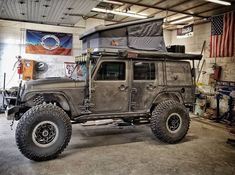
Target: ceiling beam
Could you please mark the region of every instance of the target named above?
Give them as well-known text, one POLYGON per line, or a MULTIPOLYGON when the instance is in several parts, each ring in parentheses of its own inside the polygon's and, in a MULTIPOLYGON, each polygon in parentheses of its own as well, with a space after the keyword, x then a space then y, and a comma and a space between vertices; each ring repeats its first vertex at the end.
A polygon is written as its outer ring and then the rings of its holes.
MULTIPOLYGON (((133 5, 132 4, 128 4, 127 8, 131 8, 133 5)), ((125 19, 129 17, 125 17, 120 20, 121 21, 125 19)), ((139 0, 137 1, 138 3, 142 1, 143 0, 139 0)))
MULTIPOLYGON (((144 7, 144 8, 136 12, 138 13, 142 12, 148 9, 148 7, 144 7)), ((163 1, 160 1, 156 3, 155 3, 151 6, 155 6, 165 1, 166 0, 161 0, 163 1)), ((128 18, 129 17, 125 17, 120 20, 121 21, 122 21, 128 18)), ((137 2, 139 2, 138 0, 137 2)))
MULTIPOLYGON (((132 4, 128 4, 126 8, 131 8, 133 5, 132 4)), ((139 3, 143 0, 138 0, 137 3, 139 3)), ((124 3, 124 5, 125 5, 125 4, 124 3)))
MULTIPOLYGON (((205 2, 203 3, 192 7, 182 10, 185 11, 191 10, 195 8, 196 8, 209 4, 209 2, 205 2)), ((173 13, 175 14, 172 14, 166 17, 170 17, 176 15, 178 13, 173 13)), ((206 17, 206 16, 205 15, 205 17, 206 17)))
POLYGON ((199 12, 200 14, 203 13, 209 12, 214 10, 221 9, 221 6, 220 6, 213 8, 209 9, 199 12))
POLYGON ((23 22, 27 23, 40 24, 53 26, 57 26, 68 27, 85 29, 85 27, 81 26, 73 26, 76 24, 71 24, 69 23, 65 25, 65 23, 63 24, 58 23, 44 22, 39 22, 27 20, 16 19, 18 20, 8 18, 4 18, 0 17, 0 20, 3 20, 17 22, 23 22))
POLYGON ((150 5, 139 3, 135 2, 131 2, 124 0, 115 0, 115 1, 124 3, 129 4, 140 6, 148 8, 151 8, 165 11, 169 11, 182 14, 188 15, 201 18, 203 18, 206 16, 202 16, 197 14, 193 14, 186 12, 184 12, 176 10, 164 8, 150 5))
POLYGON ((199 12, 199 14, 208 13, 206 12, 214 11, 220 9, 225 11, 226 12, 230 11, 235 9, 235 4, 233 4, 233 5, 221 8, 221 6, 220 6, 210 9, 199 12))
MULTIPOLYGON (((221 6, 220 6, 213 8, 209 9, 199 12, 200 14, 205 13, 216 10, 221 9, 221 6)), ((226 8, 226 7, 225 6, 225 8, 226 8)))
MULTIPOLYGON (((192 0, 186 0, 181 2, 180 2, 169 7, 168 8, 167 12, 168 11, 172 9, 170 8, 173 8, 183 4, 192 0)), ((154 16, 164 11, 162 10, 160 12, 156 12, 149 15, 151 16, 154 16)))
MULTIPOLYGON (((115 20, 107 19, 99 17, 95 16, 97 15, 89 16, 88 16, 80 14, 67 14, 70 16, 78 16, 84 18, 82 19, 86 19, 90 18, 103 20, 113 22, 121 22, 119 20, 115 20)), ((100 13, 102 13, 101 11, 100 13)))

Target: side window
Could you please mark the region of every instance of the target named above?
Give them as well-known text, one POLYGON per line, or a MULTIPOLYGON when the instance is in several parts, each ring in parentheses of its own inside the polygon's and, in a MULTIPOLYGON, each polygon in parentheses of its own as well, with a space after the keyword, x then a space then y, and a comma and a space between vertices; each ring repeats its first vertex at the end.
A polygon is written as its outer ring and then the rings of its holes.
POLYGON ((133 68, 134 76, 134 80, 155 80, 155 64, 153 63, 148 63, 138 62, 134 62, 133 68))
POLYGON ((126 72, 125 63, 123 62, 102 62, 97 72, 95 80, 125 80, 125 70, 126 72))
POLYGON ((191 72, 190 64, 187 62, 181 61, 183 62, 174 62, 168 61, 170 62, 166 62, 166 72, 167 84, 170 85, 192 85, 192 81, 191 72))

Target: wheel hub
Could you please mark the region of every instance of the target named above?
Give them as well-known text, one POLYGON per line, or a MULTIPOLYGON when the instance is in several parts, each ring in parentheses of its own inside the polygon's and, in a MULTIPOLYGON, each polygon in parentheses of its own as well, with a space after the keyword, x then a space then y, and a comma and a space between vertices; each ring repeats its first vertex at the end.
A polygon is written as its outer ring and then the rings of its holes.
POLYGON ((48 130, 44 130, 42 133, 43 138, 44 137, 47 137, 49 133, 48 130))
POLYGON ((40 147, 48 147, 55 143, 58 138, 59 131, 57 125, 54 123, 50 121, 43 121, 36 125, 33 131, 32 135, 32 139, 35 144, 40 147))
POLYGON ((180 129, 182 124, 182 120, 181 116, 177 113, 173 113, 167 118, 166 125, 166 126, 169 132, 174 133, 178 132, 180 129))

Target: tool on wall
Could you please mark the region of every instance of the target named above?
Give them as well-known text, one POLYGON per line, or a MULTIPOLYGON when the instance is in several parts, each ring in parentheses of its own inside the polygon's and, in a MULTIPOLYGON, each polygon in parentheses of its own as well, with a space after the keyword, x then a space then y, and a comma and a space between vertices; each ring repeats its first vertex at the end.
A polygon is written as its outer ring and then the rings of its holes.
POLYGON ((23 72, 23 67, 21 58, 19 58, 18 61, 17 70, 17 72, 20 76, 23 72))
POLYGON ((17 60, 14 64, 13 69, 14 70, 17 64, 17 72, 19 76, 19 79, 26 80, 31 80, 35 79, 35 63, 37 63, 33 60, 22 59, 22 57, 20 56, 16 56, 17 60))
MULTIPOLYGON (((203 59, 203 61, 198 74, 197 81, 198 82, 202 72, 203 67, 205 63, 205 59, 203 59)), ((198 65, 198 67, 199 67, 199 66, 198 65)))
POLYGON ((21 79, 21 75, 23 72, 22 58, 21 56, 16 56, 17 61, 15 62, 13 66, 13 71, 17 65, 17 72, 19 76, 19 79, 21 79))
MULTIPOLYGON (((197 81, 198 82, 202 72, 203 67, 205 63, 205 59, 204 58, 201 66, 199 71, 200 61, 202 60, 199 60, 197 66, 197 70, 199 70, 198 74, 197 81)), ((205 48, 206 42, 206 40, 204 40, 202 47, 201 54, 201 56, 205 48)))

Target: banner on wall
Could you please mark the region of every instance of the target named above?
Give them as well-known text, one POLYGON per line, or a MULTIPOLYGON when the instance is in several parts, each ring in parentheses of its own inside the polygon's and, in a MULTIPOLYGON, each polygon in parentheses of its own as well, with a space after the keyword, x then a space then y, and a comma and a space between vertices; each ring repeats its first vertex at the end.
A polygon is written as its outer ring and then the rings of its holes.
POLYGON ((56 55, 63 55, 70 56, 72 53, 72 38, 73 40, 72 34, 64 33, 48 32, 32 30, 26 30, 26 53, 33 54, 37 54, 56 55))
POLYGON ((193 36, 193 25, 187 25, 189 26, 185 26, 182 28, 178 28, 177 31, 177 38, 185 38, 193 36))

